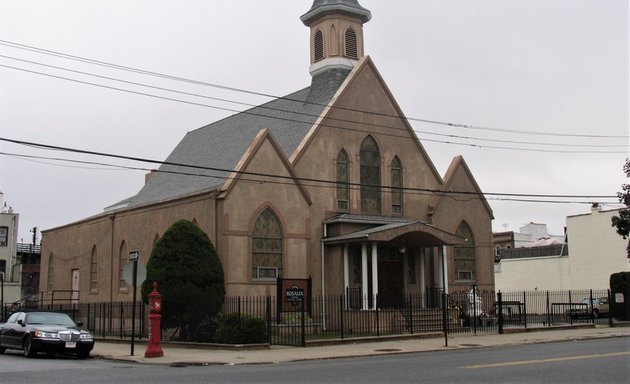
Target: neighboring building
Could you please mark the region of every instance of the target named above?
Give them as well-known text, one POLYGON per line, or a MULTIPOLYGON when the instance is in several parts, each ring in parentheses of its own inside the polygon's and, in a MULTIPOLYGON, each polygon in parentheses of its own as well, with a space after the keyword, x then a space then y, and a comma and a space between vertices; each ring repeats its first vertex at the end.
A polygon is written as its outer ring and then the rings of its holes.
MULTIPOLYGON (((41 281, 43 291, 79 289, 81 302, 130 300, 131 293, 122 275, 131 250, 139 250, 141 261, 146 264, 156 240, 176 221, 183 218, 194 222, 206 232, 218 250, 224 268, 227 295, 276 295, 276 278, 312 278, 314 294, 345 294, 351 290, 367 297, 390 297, 438 290, 445 286, 450 290, 469 289, 472 283, 483 289, 494 289, 491 219, 493 213, 462 156, 454 158, 444 177, 440 176, 370 57, 364 55, 363 26, 372 15, 355 0, 315 0, 311 9, 301 19, 310 29, 312 85, 296 92, 188 133, 158 170, 148 175, 144 187, 134 196, 111 207, 102 214, 43 232, 41 281), (448 194, 431 191, 456 191, 479 196, 472 199, 452 199, 448 194), (440 270, 443 255, 446 259, 447 271, 440 270)), ((363 307, 374 307, 371 299, 363 303, 363 307)))
POLYGON ((526 247, 537 247, 557 244, 561 244, 565 242, 565 235, 549 235, 546 224, 536 223, 532 222, 519 228, 519 232, 509 231, 493 233, 493 241, 495 253, 495 260, 497 262, 515 249, 526 247))
POLYGON ((630 271, 630 261, 627 257, 626 249, 627 243, 611 225, 611 218, 618 214, 619 210, 603 211, 600 205, 595 205, 590 213, 568 216, 566 223, 567 243, 509 250, 503 254, 495 269, 496 289, 504 291, 541 290, 580 290, 609 288, 610 275, 617 272, 630 271))
POLYGON ((12 207, 8 207, 4 200, 4 195, 0 191, 0 274, 3 279, 3 295, 2 299, 3 303, 9 303, 19 300, 21 296, 20 277, 21 272, 17 260, 17 243, 19 215, 13 211, 12 207))

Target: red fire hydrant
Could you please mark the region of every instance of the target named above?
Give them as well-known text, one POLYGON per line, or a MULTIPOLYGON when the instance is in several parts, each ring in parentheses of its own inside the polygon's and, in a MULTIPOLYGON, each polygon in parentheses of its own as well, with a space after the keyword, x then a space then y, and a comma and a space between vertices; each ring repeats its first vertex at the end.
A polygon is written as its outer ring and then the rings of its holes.
POLYGON ((148 295, 149 301, 150 313, 149 317, 150 321, 149 338, 147 349, 145 353, 145 357, 150 358, 164 356, 163 351, 160 345, 161 341, 161 315, 160 315, 162 304, 161 299, 162 295, 157 290, 157 282, 153 282, 153 291, 148 295))

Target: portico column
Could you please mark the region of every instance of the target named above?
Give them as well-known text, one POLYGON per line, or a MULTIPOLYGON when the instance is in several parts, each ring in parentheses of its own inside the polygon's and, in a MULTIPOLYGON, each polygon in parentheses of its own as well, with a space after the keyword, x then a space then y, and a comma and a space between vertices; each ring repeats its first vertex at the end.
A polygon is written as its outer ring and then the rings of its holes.
POLYGON ((440 255, 440 275, 441 287, 444 293, 448 294, 448 274, 447 251, 446 246, 441 246, 437 249, 440 255))
POLYGON ((343 294, 346 299, 345 304, 346 310, 348 305, 348 300, 349 300, 347 296, 349 284, 349 264, 348 245, 344 243, 343 250, 343 267, 344 289, 344 294, 343 294))
POLYGON ((372 260, 372 277, 373 295, 372 299, 373 303, 372 309, 376 309, 377 304, 378 288, 378 259, 377 261, 378 248, 377 243, 372 243, 372 250, 371 254, 372 260))
POLYGON ((362 291, 362 309, 367 309, 368 291, 368 271, 367 248, 368 244, 363 242, 362 247, 362 285, 361 283, 362 291))

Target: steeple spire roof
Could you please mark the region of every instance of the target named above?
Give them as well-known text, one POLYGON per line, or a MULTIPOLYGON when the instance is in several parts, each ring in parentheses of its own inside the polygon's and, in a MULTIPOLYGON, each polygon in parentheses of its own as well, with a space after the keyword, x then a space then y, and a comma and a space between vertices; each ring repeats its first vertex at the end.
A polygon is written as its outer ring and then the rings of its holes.
POLYGON ((357 0, 314 0, 313 4, 310 10, 300 18, 307 27, 312 21, 321 16, 330 13, 343 13, 358 17, 364 23, 368 22, 371 18, 371 12, 360 5, 357 0))

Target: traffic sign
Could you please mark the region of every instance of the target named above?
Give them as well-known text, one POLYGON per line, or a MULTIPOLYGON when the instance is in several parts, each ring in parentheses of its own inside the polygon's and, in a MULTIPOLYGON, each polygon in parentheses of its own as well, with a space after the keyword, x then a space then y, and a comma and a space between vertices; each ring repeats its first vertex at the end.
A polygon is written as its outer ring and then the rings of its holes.
MULTIPOLYGON (((123 269, 123 274, 122 276, 124 280, 129 286, 133 286, 133 267, 134 261, 126 265, 123 269)), ((146 267, 141 261, 137 261, 137 275, 136 286, 140 286, 146 279, 146 274, 147 272, 146 267)))

